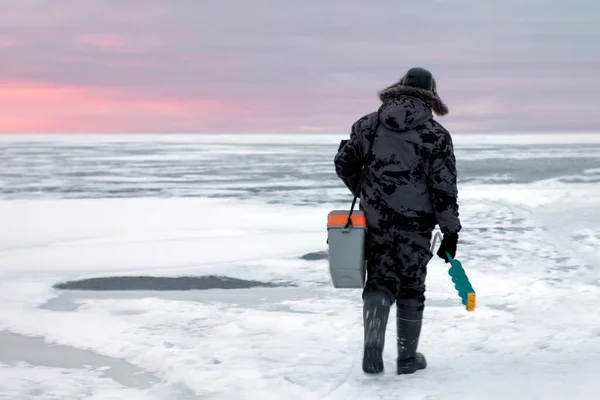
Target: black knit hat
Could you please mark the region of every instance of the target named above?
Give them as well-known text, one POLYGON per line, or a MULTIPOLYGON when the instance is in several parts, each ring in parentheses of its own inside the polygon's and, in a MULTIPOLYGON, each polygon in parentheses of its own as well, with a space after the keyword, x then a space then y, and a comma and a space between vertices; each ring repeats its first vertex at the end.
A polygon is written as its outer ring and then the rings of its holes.
POLYGON ((441 116, 445 115, 449 112, 448 108, 439 96, 437 92, 436 82, 431 72, 423 68, 416 67, 408 70, 404 76, 396 83, 384 89, 378 93, 379 97, 382 102, 403 96, 410 96, 417 97, 426 102, 431 108, 434 113, 441 116))
POLYGON ((435 80, 431 72, 423 68, 416 67, 408 70, 406 74, 400 79, 400 83, 406 86, 421 88, 429 91, 436 92, 436 85, 435 80))

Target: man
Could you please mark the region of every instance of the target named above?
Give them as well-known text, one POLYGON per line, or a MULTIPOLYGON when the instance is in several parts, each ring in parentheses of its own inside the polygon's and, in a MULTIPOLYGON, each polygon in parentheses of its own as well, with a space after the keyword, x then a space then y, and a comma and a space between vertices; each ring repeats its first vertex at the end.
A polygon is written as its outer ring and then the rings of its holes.
POLYGON ((367 261, 367 277, 363 292, 364 345, 363 370, 367 373, 379 373, 383 371, 382 355, 386 328, 391 305, 395 300, 397 308, 397 374, 412 373, 426 367, 426 358, 417 350, 421 329, 425 298, 425 283, 428 263, 433 255, 430 250, 431 234, 437 223, 444 235, 437 255, 448 262, 445 253, 455 256, 460 224, 457 200, 457 173, 452 140, 448 131, 433 118, 433 113, 442 116, 448 113, 448 109, 437 94, 435 80, 430 72, 421 68, 412 68, 398 82, 378 93, 382 104, 377 112, 370 113, 353 124, 349 140, 341 146, 334 160, 337 175, 354 194, 360 196, 360 205, 367 219, 366 255, 367 261), (361 188, 357 187, 363 166, 365 171, 361 188))

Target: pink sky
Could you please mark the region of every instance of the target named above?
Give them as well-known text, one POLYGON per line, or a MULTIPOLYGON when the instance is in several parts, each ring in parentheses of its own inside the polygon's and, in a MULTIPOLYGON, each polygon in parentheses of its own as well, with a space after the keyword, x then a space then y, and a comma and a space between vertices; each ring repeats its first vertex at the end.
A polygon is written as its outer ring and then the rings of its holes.
POLYGON ((378 107, 377 91, 397 80, 408 67, 424 66, 437 77, 440 95, 450 107, 450 114, 439 120, 453 132, 532 132, 599 131, 600 53, 600 26, 594 18, 600 7, 594 0, 579 0, 543 9, 539 0, 524 4, 516 0, 478 4, 464 0, 448 3, 413 2, 407 9, 390 0, 368 3, 356 0, 281 2, 270 0, 220 2, 213 0, 133 1, 97 0, 24 0, 0 2, 0 133, 82 133, 325 132, 347 132, 353 121, 378 107))

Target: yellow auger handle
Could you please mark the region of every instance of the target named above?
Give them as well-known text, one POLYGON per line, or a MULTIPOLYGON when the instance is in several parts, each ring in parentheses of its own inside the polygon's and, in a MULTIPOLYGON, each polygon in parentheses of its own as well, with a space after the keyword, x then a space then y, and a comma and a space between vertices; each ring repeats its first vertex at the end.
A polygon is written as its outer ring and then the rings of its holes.
POLYGON ((473 292, 471 292, 467 294, 467 301, 466 310, 472 312, 470 311, 474 311, 476 306, 476 294, 473 292))

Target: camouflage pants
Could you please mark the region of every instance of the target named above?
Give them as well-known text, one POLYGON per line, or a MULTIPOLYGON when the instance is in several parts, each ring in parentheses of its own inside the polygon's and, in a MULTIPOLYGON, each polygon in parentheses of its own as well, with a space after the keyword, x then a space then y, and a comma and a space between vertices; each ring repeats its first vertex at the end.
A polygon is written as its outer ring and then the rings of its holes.
POLYGON ((404 232, 393 234, 379 235, 372 233, 368 234, 366 243, 367 257, 367 278, 363 292, 363 296, 370 292, 383 292, 388 294, 392 300, 395 300, 399 309, 420 311, 424 309, 425 295, 425 282, 427 274, 427 265, 433 255, 430 249, 431 233, 414 233, 404 232))

